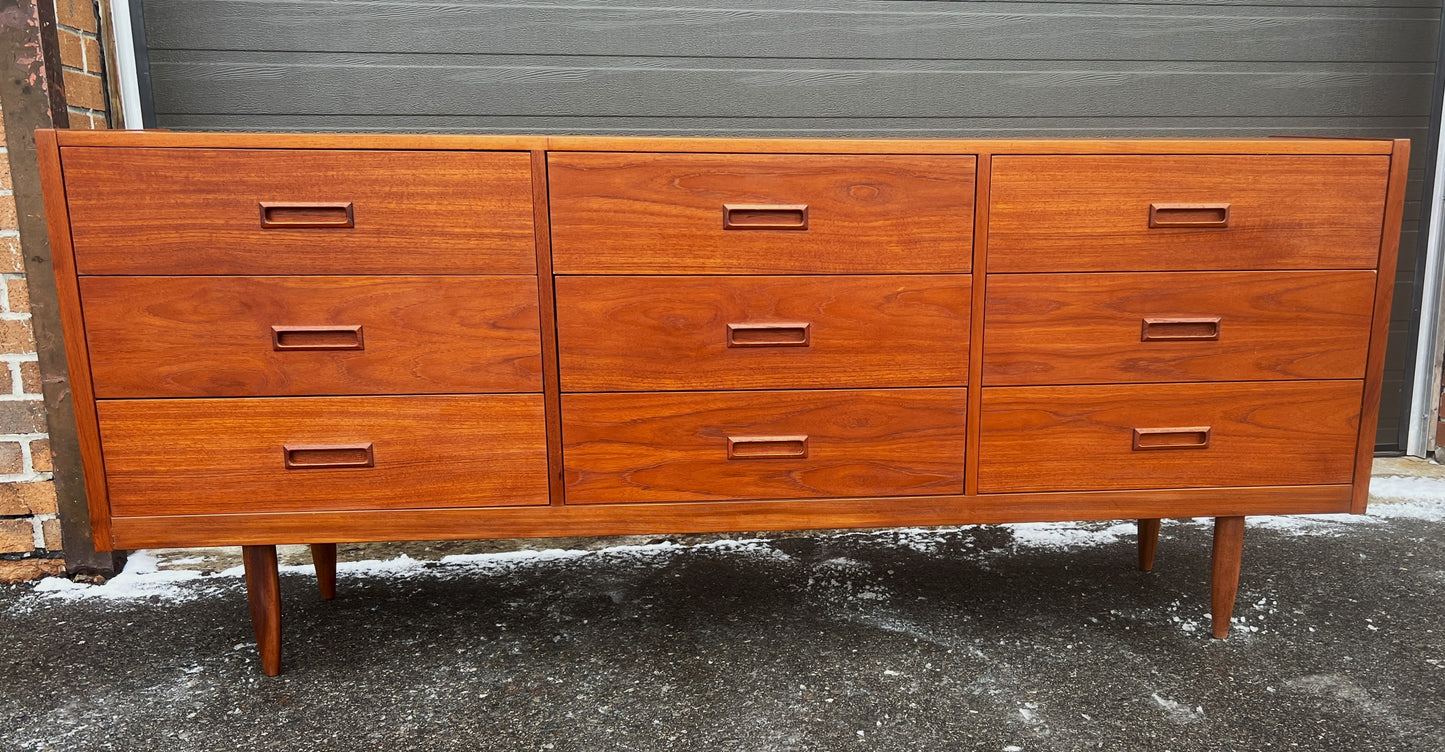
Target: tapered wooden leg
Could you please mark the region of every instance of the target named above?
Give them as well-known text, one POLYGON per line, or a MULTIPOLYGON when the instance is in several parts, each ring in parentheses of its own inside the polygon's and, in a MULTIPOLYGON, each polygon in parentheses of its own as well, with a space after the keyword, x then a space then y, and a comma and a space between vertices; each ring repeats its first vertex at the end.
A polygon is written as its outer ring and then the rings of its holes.
POLYGON ((329 600, 334 599, 336 592, 336 579, 337 545, 333 543, 327 544, 311 544, 310 549, 316 573, 318 585, 322 599, 329 600))
POLYGON ((275 545, 262 546, 243 546, 243 555, 245 578, 252 622, 257 641, 263 673, 269 676, 279 675, 281 671, 281 611, 277 555, 275 545))
POLYGON ((1215 638, 1223 639, 1228 636, 1236 596, 1242 557, 1242 548, 1245 520, 1243 516, 1215 518, 1212 565, 1212 631, 1215 638))
POLYGON ((1152 571, 1161 523, 1161 519, 1138 519, 1138 545, 1139 569, 1146 572, 1152 571))

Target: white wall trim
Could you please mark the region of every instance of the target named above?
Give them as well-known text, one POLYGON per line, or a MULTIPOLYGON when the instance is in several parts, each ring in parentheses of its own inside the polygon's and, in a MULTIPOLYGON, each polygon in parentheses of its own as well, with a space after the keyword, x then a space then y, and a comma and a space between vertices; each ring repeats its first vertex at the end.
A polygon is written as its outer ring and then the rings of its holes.
POLYGON ((143 117, 139 89, 134 37, 131 22, 130 0, 109 0, 112 26, 114 33, 111 71, 118 81, 120 93, 122 121, 125 129, 143 129, 143 117))
POLYGON ((1411 387, 1410 420, 1408 427, 1406 452, 1411 455, 1423 457, 1432 447, 1441 385, 1440 360, 1442 279, 1442 215, 1445 211, 1445 143, 1445 128, 1442 128, 1438 145, 1433 186, 1429 193, 1435 203, 1430 215, 1424 277, 1421 281, 1421 307, 1413 383, 1411 387))

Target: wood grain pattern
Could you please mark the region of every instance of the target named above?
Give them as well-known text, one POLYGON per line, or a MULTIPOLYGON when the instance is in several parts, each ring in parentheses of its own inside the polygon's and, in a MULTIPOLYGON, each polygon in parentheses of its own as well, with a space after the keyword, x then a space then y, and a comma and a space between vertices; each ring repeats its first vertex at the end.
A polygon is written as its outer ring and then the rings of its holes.
POLYGON ((1298 484, 1331 484, 1352 482, 1361 381, 1300 381, 1211 384, 1149 384, 1118 386, 993 387, 982 389, 979 493, 1298 484), (1209 427, 1208 446, 1147 451, 1133 450, 1135 428, 1209 427))
POLYGON ((58 141, 61 131, 43 129, 36 131, 36 151, 46 212, 46 222, 55 277, 71 396, 73 403, 91 537, 96 551, 113 551, 105 471, 96 414, 90 359, 85 343, 87 334, 75 269, 66 191, 58 141))
POLYGON ((96 394, 102 398, 490 392, 536 392, 542 390, 537 281, 533 276, 489 277, 87 277, 80 280, 96 394), (360 325, 363 350, 273 350, 271 327, 275 325, 360 325))
POLYGON ((1153 569, 1161 524, 1161 520, 1157 518, 1147 519, 1137 519, 1137 539, 1138 567, 1140 571, 1148 572, 1153 569))
POLYGON ((1398 139, 1393 142, 1394 150, 1391 157, 1383 232, 1378 254, 1378 270, 1369 350, 1366 362, 1366 374, 1362 397, 1360 425, 1354 468, 1354 490, 1351 512, 1364 515, 1368 504, 1368 492, 1375 449, 1375 439, 1382 399, 1386 351, 1389 339, 1396 271, 1409 169, 1410 140, 1398 139))
POLYGON ((415 151, 465 151, 520 152, 547 148, 548 136, 527 134, 510 135, 488 134, 438 134, 434 133, 300 132, 234 131, 118 130, 58 130, 56 138, 61 147, 115 147, 187 149, 381 150, 398 152, 415 151))
POLYGON ((568 504, 774 498, 812 498, 836 496, 955 494, 963 492, 965 389, 603 394, 563 394, 564 455, 568 504), (807 456, 739 460, 727 458, 728 437, 807 437, 807 456))
POLYGON ((554 268, 558 274, 654 274, 921 273, 970 271, 974 161, 973 156, 874 156, 580 153, 549 155, 549 172, 554 268), (808 205, 808 229, 724 230, 724 205, 808 205))
POLYGON ((1373 271, 1328 271, 1324 272, 1189 272, 1163 273, 996 275, 989 279, 983 357, 984 385, 1001 385, 1363 378, 1376 280, 1373 271), (1141 323, 1145 318, 1218 317, 1218 340, 1143 341, 1141 323))
POLYGON ((76 262, 80 274, 531 274, 536 272, 529 161, 526 153, 378 152, 347 149, 324 151, 115 148, 100 149, 68 147, 63 150, 76 262), (355 228, 261 229, 259 202, 350 202, 354 204, 355 228))
MULTIPOLYGON (((978 170, 975 183, 976 192, 974 222, 975 249, 972 265, 975 281, 972 292, 970 351, 968 387, 976 397, 982 385, 982 375, 986 293, 989 277, 985 272, 987 268, 989 205, 988 195, 991 189, 992 155, 986 152, 978 155, 978 170)), ((977 478, 980 414, 980 400, 974 399, 968 403, 967 438, 965 461, 965 484, 966 494, 977 494, 977 478)))
POLYGON ((544 504, 548 501, 544 416, 542 395, 266 398, 259 399, 103 400, 97 404, 114 516, 325 510, 395 509, 544 504), (338 445, 373 443, 374 468, 286 470, 283 463, 283 445, 338 445))
POLYGON ((320 597, 324 600, 333 600, 336 595, 337 553, 337 545, 333 543, 314 543, 309 546, 317 580, 320 597))
POLYGON ((1245 520, 1244 516, 1223 516, 1215 518, 1211 565, 1211 623, 1213 638, 1224 639, 1229 635, 1241 568, 1245 520))
POLYGON ((116 544, 127 547, 238 545, 249 542, 303 543, 312 541, 423 540, 702 533, 1089 520, 1116 520, 1158 515, 1169 518, 1253 514, 1339 513, 1349 511, 1350 485, 1185 489, 868 498, 575 505, 478 509, 432 509, 134 517, 115 519, 116 544))
POLYGON ((55 130, 57 142, 64 147, 134 147, 192 149, 337 149, 407 151, 516 151, 777 154, 901 154, 973 155, 978 154, 1142 154, 1165 155, 1197 154, 1320 155, 1391 155, 1394 142, 1380 138, 1125 138, 978 138, 736 137, 496 134, 333 132, 324 133, 135 131, 115 130, 55 130))
POLYGON ((542 320, 543 388, 546 418, 548 476, 550 504, 557 505, 565 503, 565 486, 562 472, 560 398, 560 381, 558 372, 555 286, 552 267, 546 157, 545 151, 539 149, 530 152, 533 199, 535 238, 538 274, 538 295, 542 320))
POLYGON ((562 386, 564 391, 643 391, 650 390, 963 386, 968 379, 970 280, 967 276, 878 276, 780 277, 563 277, 556 279, 562 386), (728 346, 729 324, 808 326, 807 346, 772 346, 728 346))
MULTIPOLYGON (((597 132, 656 133, 656 118, 614 118, 594 127, 577 118, 456 117, 443 123, 406 116, 368 115, 362 120, 321 120, 298 117, 200 115, 185 127, 278 130, 283 119, 296 129, 367 130, 361 133, 230 133, 63 131, 56 134, 61 145, 135 145, 204 148, 339 148, 405 150, 527 149, 590 151, 796 153, 1087 154, 1246 154, 1303 155, 1390 154, 1393 144, 1383 136, 1427 137, 1424 119, 1407 124, 1354 115, 1347 119, 1261 119, 1257 110, 1249 117, 1147 118, 1125 126, 1116 118, 1089 116, 1050 118, 1047 123, 1024 124, 1016 118, 929 119, 836 117, 793 120, 765 117, 735 117, 716 120, 672 119, 668 133, 707 132, 711 137, 666 137, 543 135, 388 134, 375 132, 390 127, 405 131, 427 126, 454 131, 517 130, 519 124, 532 131, 570 134, 585 128, 597 132), (1061 128, 1071 133, 1121 133, 1121 127, 1142 138, 1054 138, 1061 128), (820 128, 836 134, 879 136, 894 133, 910 138, 812 138, 820 128), (1315 134, 1358 138, 1242 138, 1276 133, 1315 134), (917 135, 943 132, 951 138, 919 139, 917 135), (731 132, 747 138, 717 136, 731 132), (792 132, 803 138, 779 138, 792 132), (1193 138, 1158 138, 1173 135, 1193 138)), ((1374 408, 1385 447, 1394 443, 1404 359, 1400 348, 1391 347, 1381 388, 1385 396, 1385 409, 1374 408)), ((1404 237, 1397 241, 1414 248, 1416 202, 1404 203, 1404 237)), ((1408 306, 1399 306, 1393 326, 1398 330, 1408 317, 1408 306)), ((1412 192, 1420 191, 1419 169, 1408 183, 1412 192)), ((1409 297, 1408 280, 1401 280, 1401 297, 1409 297)))
POLYGON ((281 641, 282 619, 277 553, 275 545, 248 545, 243 547, 243 563, 248 603, 263 673, 268 676, 278 676, 281 672, 281 641))
MULTIPOLYGON (((620 531, 655 532, 660 529, 762 529, 770 525, 815 527, 838 524, 958 524, 968 521, 990 521, 1210 515, 1217 516, 1304 511, 1340 511, 1341 498, 1352 490, 1343 481, 1284 490, 1263 487, 1050 493, 1018 493, 963 496, 956 492, 934 496, 896 496, 835 499, 770 494, 744 501, 690 501, 605 504, 523 508, 409 508, 350 511, 295 511, 314 508, 303 503, 273 511, 252 512, 240 506, 224 514, 143 515, 117 518, 120 526, 139 546, 146 536, 191 540, 220 535, 255 542, 258 529, 283 536, 303 529, 313 534, 294 541, 306 543, 400 536, 485 537, 504 534, 573 535, 620 531), (316 537, 316 525, 336 526, 325 535, 316 537)), ((674 151, 709 152, 733 144, 737 151, 809 154, 854 150, 905 155, 927 149, 942 153, 981 150, 985 165, 994 152, 1076 153, 1093 150, 1116 154, 1247 153, 1268 154, 1382 154, 1382 141, 1123 142, 960 141, 910 142, 889 141, 662 139, 635 140, 600 138, 563 139, 534 138, 529 190, 533 199, 545 198, 546 166, 540 150, 548 145, 584 150, 627 149, 655 153, 674 151)), ((410 153, 472 148, 487 142, 497 149, 503 140, 461 136, 414 139, 378 136, 260 136, 248 134, 127 134, 98 136, 55 134, 58 142, 81 144, 191 144, 190 152, 219 148, 268 147, 292 150, 321 146, 399 150, 410 153)), ((547 211, 532 202, 532 258, 542 261, 547 211)), ((1324 431, 1334 421, 1333 398, 1312 403, 1322 414, 1310 429, 1324 431)), ((990 224, 984 203, 973 225, 982 247, 990 224)), ((982 357, 968 360, 975 384, 980 383, 987 365, 982 357)), ((1316 445, 1314 434, 1306 432, 1290 441, 1290 457, 1302 442, 1316 445)), ((975 306, 993 302, 980 286, 973 291, 975 306)), ((1024 277, 994 275, 990 281, 1003 287, 1024 277)), ((983 348, 982 329, 967 338, 970 348, 983 348)), ((1211 452, 1222 442, 1220 426, 1212 426, 1211 452)), ((1195 450, 1164 450, 1140 454, 1178 456, 1195 450)), ((978 195, 987 195, 986 176, 970 189, 978 195)), ((810 436, 806 461, 816 459, 816 439, 810 436)), ((1300 272, 1300 276, 1336 274, 1340 279, 1357 273, 1300 272)), ((738 394, 752 408, 760 393, 738 394)), ((970 328, 985 326, 982 316, 971 316, 970 328)), ((793 462, 793 459, 748 460, 741 463, 793 462)), ((979 420, 976 430, 981 443, 988 434, 979 420)), ((1094 274, 1088 278, 1097 282, 1120 275, 1094 274)), ((711 277, 714 283, 732 284, 727 277, 711 277)), ((1187 385, 1190 389, 1215 388, 1223 385, 1187 385)), ((226 400, 227 406, 260 400, 226 400)), ((1050 446, 1050 457, 1058 458, 1057 443, 1050 446)), ((969 465, 984 453, 964 457, 969 465)), ((1382 263, 1388 238, 1379 247, 1382 263)), ((769 429, 767 435, 791 435, 769 429)), ((1300 481, 1271 479, 1270 483, 1300 481)), ((279 403, 305 400, 266 400, 279 403)), ((1230 330, 1225 319, 1225 342, 1230 330)), ((588 398, 609 395, 571 395, 588 398)), ((689 395, 662 395, 669 399, 689 395)))
POLYGON ((1385 205, 1385 183, 1391 160, 1381 157, 1320 156, 1287 158, 1256 156, 1002 156, 993 161, 989 272, 1298 269, 1373 269, 1377 265, 1385 205), (1217 203, 1231 204, 1228 228, 1149 228, 1150 203, 1217 203))

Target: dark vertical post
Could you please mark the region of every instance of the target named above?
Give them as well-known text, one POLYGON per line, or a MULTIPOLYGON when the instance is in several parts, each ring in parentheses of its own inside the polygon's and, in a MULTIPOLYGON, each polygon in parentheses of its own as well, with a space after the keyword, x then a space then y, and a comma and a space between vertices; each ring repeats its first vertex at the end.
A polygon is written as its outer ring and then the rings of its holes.
POLYGON ((123 554, 96 551, 93 546, 64 345, 34 137, 35 129, 69 126, 63 88, 53 4, 42 0, 0 0, 0 53, 7 66, 0 78, 0 99, 4 104, 4 121, 24 265, 31 302, 32 319, 54 465, 53 478, 57 494, 66 562, 70 572, 114 573, 123 562, 123 554))

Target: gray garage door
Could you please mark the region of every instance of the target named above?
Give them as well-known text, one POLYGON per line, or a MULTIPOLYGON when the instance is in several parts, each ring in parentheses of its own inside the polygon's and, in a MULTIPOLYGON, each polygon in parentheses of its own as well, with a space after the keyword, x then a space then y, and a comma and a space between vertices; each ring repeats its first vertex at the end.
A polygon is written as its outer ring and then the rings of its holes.
POLYGON ((365 0, 144 0, 145 29, 156 126, 183 129, 891 136, 1120 136, 1215 137, 1281 134, 1413 138, 1414 153, 1380 426, 1380 448, 1399 447, 1410 349, 1417 230, 1440 15, 1440 0, 1201 0, 1152 4, 1118 1, 1080 3, 809 0, 531 0, 414 2, 365 0))

